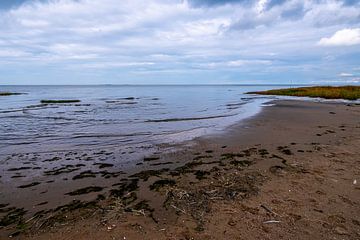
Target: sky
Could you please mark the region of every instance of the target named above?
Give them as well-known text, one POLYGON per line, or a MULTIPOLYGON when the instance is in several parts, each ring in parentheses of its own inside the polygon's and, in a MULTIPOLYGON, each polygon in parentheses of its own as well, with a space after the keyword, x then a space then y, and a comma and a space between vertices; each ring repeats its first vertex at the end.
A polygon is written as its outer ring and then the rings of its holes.
POLYGON ((290 84, 360 84, 360 0, 354 0, 173 0, 0 0, 0 84, 18 84, 22 85, 35 84, 290 84))

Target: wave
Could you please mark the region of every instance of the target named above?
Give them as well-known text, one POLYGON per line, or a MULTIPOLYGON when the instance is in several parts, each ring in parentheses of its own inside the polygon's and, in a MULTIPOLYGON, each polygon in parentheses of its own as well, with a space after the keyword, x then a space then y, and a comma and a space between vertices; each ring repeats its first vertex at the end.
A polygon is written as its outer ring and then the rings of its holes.
POLYGON ((171 122, 188 121, 204 120, 211 119, 222 118, 229 117, 237 115, 238 114, 231 114, 229 115, 219 115, 213 116, 201 117, 183 118, 172 118, 162 119, 146 120, 145 122, 157 123, 162 122, 171 122))

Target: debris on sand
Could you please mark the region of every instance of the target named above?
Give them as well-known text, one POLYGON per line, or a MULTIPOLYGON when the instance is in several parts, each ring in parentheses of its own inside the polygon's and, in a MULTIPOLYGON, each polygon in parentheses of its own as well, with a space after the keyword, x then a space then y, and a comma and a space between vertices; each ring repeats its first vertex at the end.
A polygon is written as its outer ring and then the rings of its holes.
POLYGON ((152 185, 149 186, 150 190, 157 191, 158 191, 165 186, 172 186, 176 185, 176 184, 175 180, 169 179, 163 179, 155 181, 152 185))
POLYGON ((174 209, 178 215, 183 214, 188 214, 196 221, 197 225, 196 230, 201 232, 204 228, 204 218, 211 209, 211 202, 218 200, 234 201, 243 199, 258 193, 258 186, 263 181, 263 177, 257 173, 238 174, 240 172, 228 173, 218 172, 212 179, 212 181, 206 181, 206 183, 197 185, 190 185, 187 187, 179 187, 172 185, 165 186, 166 190, 166 199, 163 205, 168 209, 174 209))

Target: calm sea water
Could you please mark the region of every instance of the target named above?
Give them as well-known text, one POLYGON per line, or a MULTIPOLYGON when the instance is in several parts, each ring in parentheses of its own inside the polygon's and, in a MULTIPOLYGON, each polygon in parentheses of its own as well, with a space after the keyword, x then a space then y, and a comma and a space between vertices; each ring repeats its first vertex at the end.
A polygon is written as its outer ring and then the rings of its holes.
POLYGON ((0 154, 7 154, 27 152, 40 152, 109 146, 117 146, 137 144, 153 144, 174 142, 186 140, 220 130, 240 120, 251 116, 260 111, 262 104, 269 101, 270 97, 255 96, 243 94, 250 91, 271 89, 275 86, 131 86, 111 86, 0 86, 0 91, 19 92, 27 94, 12 96, 0 97, 0 154), (44 105, 39 102, 43 99, 79 99, 80 103, 44 105))

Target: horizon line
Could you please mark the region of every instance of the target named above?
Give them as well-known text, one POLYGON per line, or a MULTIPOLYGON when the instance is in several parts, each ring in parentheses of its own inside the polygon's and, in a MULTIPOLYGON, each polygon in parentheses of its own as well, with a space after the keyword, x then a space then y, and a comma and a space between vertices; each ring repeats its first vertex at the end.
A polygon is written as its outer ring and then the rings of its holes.
MULTIPOLYGON (((283 83, 279 83, 277 84, 0 84, 0 86, 295 86, 316 85, 331 85, 329 84, 319 84, 307 83, 297 84, 283 83)), ((337 84, 331 84, 334 85, 339 85, 337 84)))

